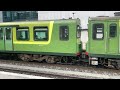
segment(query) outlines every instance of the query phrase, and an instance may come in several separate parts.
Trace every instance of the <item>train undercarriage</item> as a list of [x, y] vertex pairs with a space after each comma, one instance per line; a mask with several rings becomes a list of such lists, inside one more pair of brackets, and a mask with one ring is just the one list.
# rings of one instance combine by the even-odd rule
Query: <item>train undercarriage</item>
[[98, 58], [90, 57], [84, 53], [80, 56], [75, 56], [77, 57], [69, 56], [57, 56], [39, 55], [35, 54], [37, 55], [31, 54], [6, 54], [5, 56], [5, 54], [2, 56], [6, 58], [4, 59], [9, 59], [13, 60], [17, 59], [18, 61], [18, 59], [24, 61], [29, 62], [33, 61], [44, 62], [51, 64], [57, 64], [55, 63], [62, 64], [67, 64], [65, 65], [70, 64], [76, 65], [76, 64], [84, 66], [93, 66], [98, 67], [111, 68], [120, 69], [120, 60], [111, 58], [112, 59], [104, 58], [100, 58], [100, 57]]
[[96, 57], [98, 58], [89, 57], [89, 64], [91, 65], [98, 66], [106, 68], [114, 68], [118, 70], [120, 69], [120, 60], [115, 58], [106, 58]]
[[53, 64], [58, 63], [67, 63], [65, 64], [69, 63], [73, 63], [74, 59], [78, 60], [77, 59], [76, 57], [64, 56], [54, 56], [48, 55], [50, 56], [46, 55], [38, 55], [24, 54], [18, 54], [18, 58], [24, 61], [37, 61], [41, 62], [45, 61], [45, 62]]

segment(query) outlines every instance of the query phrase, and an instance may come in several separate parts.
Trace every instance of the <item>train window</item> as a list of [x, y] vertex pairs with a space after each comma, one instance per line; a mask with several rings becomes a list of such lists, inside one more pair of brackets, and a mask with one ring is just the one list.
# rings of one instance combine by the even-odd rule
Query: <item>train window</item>
[[96, 40], [102, 40], [104, 37], [104, 24], [93, 24], [93, 39]]
[[59, 37], [60, 35], [60, 40], [64, 40], [65, 41], [69, 40], [69, 30], [68, 26], [60, 26], [60, 33]]
[[117, 33], [117, 24], [110, 24], [110, 28], [109, 37], [116, 37]]
[[37, 41], [48, 41], [48, 27], [34, 27], [34, 40]]
[[3, 40], [3, 30], [4, 29], [0, 28], [0, 40]]
[[77, 26], [77, 38], [80, 38], [81, 36], [81, 28], [78, 24]]
[[17, 35], [16, 33], [17, 37], [16, 35], [17, 39], [18, 40], [29, 40], [29, 28], [27, 27], [23, 27], [21, 28], [17, 28]]
[[12, 35], [11, 34], [11, 28], [6, 28], [6, 40], [11, 40]]

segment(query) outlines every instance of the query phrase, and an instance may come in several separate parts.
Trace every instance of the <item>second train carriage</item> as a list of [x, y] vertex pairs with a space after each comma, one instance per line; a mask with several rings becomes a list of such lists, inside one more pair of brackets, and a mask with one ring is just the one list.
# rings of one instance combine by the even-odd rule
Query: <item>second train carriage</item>
[[89, 64], [96, 65], [100, 65], [109, 67], [109, 66], [117, 68], [119, 68], [120, 62], [120, 17], [94, 17], [92, 18], [93, 17], [89, 18], [88, 32], [88, 36], [87, 51], [89, 54]]

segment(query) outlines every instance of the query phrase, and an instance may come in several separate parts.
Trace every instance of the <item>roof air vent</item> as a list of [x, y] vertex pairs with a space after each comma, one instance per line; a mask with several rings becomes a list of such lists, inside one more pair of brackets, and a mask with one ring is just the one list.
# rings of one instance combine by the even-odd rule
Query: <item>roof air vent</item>
[[120, 12], [116, 12], [115, 11], [114, 16], [120, 16]]

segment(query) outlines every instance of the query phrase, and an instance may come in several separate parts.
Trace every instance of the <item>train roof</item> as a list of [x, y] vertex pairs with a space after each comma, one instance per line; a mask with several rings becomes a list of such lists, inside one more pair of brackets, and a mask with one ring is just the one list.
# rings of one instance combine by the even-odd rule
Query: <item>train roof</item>
[[89, 20], [120, 20], [120, 16], [110, 17], [106, 16], [102, 16], [100, 17], [89, 17]]
[[77, 22], [81, 21], [79, 20], [81, 19], [58, 19], [54, 20], [43, 20], [29, 21], [21, 21], [7, 22], [0, 22], [0, 26], [7, 25], [11, 25], [24, 24], [37, 23], [39, 22], [44, 23], [49, 23], [50, 21], [54, 21], [56, 23], [64, 23], [62, 22], [66, 23], [64, 22], [70, 22], [70, 23], [78, 21]]

